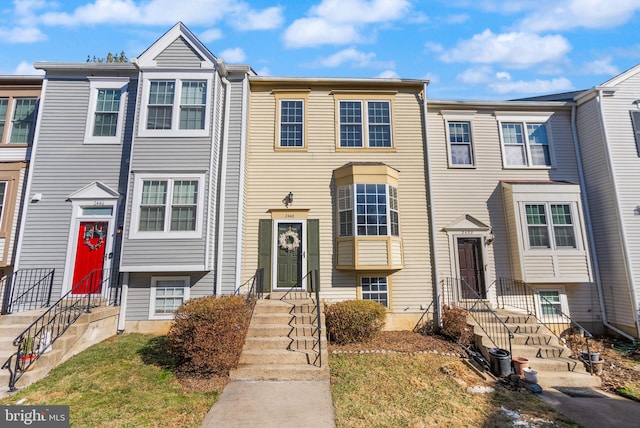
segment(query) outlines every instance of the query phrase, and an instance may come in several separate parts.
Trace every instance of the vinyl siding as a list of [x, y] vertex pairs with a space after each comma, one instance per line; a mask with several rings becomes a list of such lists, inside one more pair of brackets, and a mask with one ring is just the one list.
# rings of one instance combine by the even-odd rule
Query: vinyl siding
[[182, 37], [179, 37], [155, 58], [157, 66], [161, 68], [200, 68], [202, 59]]
[[358, 264], [363, 265], [368, 265], [375, 266], [386, 265], [390, 262], [387, 257], [387, 241], [363, 241], [361, 240], [358, 245]]
[[[15, 205], [13, 207], [13, 219], [10, 231], [8, 244], [9, 246], [7, 256], [7, 264], [12, 263], [14, 252], [15, 244], [18, 234], [18, 226], [24, 195], [23, 194], [27, 168], [21, 168], [20, 173], [19, 180], [17, 184]], [[5, 207], [2, 209], [9, 209], [9, 207]], [[4, 252], [3, 248], [2, 252]]]
[[[420, 304], [431, 303], [433, 296], [431, 278], [424, 156], [422, 110], [417, 90], [400, 89], [394, 97], [392, 106], [395, 152], [354, 151], [350, 152], [336, 151], [336, 122], [334, 98], [326, 87], [316, 87], [311, 85], [307, 102], [307, 151], [274, 150], [276, 106], [275, 97], [271, 88], [252, 86], [250, 106], [245, 247], [244, 281], [252, 276], [257, 264], [258, 219], [270, 219], [269, 208], [285, 208], [281, 201], [290, 191], [296, 196], [292, 207], [309, 209], [309, 219], [319, 219], [320, 231], [320, 283], [322, 297], [330, 301], [356, 298], [356, 273], [352, 271], [339, 271], [334, 268], [334, 248], [337, 235], [335, 229], [335, 191], [333, 183], [333, 171], [349, 162], [382, 162], [400, 171], [398, 186], [400, 224], [406, 267], [392, 274], [393, 294], [393, 311], [420, 311]], [[354, 93], [354, 99], [362, 98]], [[398, 89], [390, 85], [389, 90]]]
[[[35, 155], [31, 164], [32, 172], [31, 193], [42, 193], [43, 199], [36, 203], [28, 203], [22, 242], [19, 268], [51, 267], [56, 269], [52, 298], [58, 298], [61, 290], [68, 244], [72, 207], [68, 199], [69, 195], [95, 181], [99, 181], [113, 189], [121, 189], [119, 181], [123, 155], [127, 157], [129, 132], [123, 132], [124, 145], [108, 145], [84, 144], [85, 125], [89, 109], [89, 82], [85, 80], [48, 80], [39, 120], [40, 126]], [[125, 117], [128, 117], [136, 97], [135, 82], [129, 86], [128, 104], [125, 109]]]
[[126, 318], [127, 321], [148, 320], [149, 318], [151, 278], [157, 276], [165, 277], [176, 276], [190, 276], [191, 282], [190, 294], [189, 299], [213, 295], [214, 285], [214, 277], [213, 273], [194, 272], [161, 272], [157, 273], [131, 273], [129, 277], [129, 286], [128, 290]]
[[609, 321], [615, 325], [633, 326], [635, 319], [630, 297], [630, 293], [621, 238], [621, 228], [617, 211], [618, 204], [614, 190], [607, 150], [603, 139], [604, 133], [596, 99], [593, 99], [577, 107], [577, 127], [585, 177], [586, 191], [588, 195], [595, 247], [597, 252], [599, 270], [602, 283], [605, 307]]

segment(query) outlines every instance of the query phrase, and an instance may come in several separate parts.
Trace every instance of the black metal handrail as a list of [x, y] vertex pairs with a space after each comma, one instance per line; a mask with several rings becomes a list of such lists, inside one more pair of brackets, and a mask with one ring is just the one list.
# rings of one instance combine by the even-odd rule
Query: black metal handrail
[[[590, 346], [589, 341], [593, 336], [589, 331], [562, 311], [558, 306], [560, 302], [553, 302], [549, 300], [536, 289], [530, 286], [526, 282], [507, 278], [497, 278], [496, 294], [497, 306], [504, 310], [509, 308], [524, 311], [529, 315], [534, 317], [541, 324], [563, 344], [571, 350], [573, 358], [581, 359], [583, 349], [575, 349], [579, 345], [572, 341], [567, 341], [563, 336], [578, 333], [580, 338], [584, 338], [587, 357], [584, 362], [589, 365], [590, 371], [593, 375], [592, 362], [590, 356]], [[563, 325], [570, 325], [566, 330]], [[583, 345], [580, 340], [579, 346]], [[562, 331], [558, 331], [559, 327]]]
[[[494, 347], [508, 350], [511, 356], [512, 350], [512, 339], [516, 336], [486, 302], [484, 298], [463, 279], [449, 278], [443, 278], [441, 281], [441, 289], [444, 294], [444, 304], [454, 307], [458, 307], [466, 310], [476, 323]], [[455, 297], [460, 295], [465, 297], [461, 299], [456, 299]]]
[[245, 298], [248, 303], [253, 300], [263, 299], [263, 290], [264, 272], [264, 268], [258, 268], [253, 276], [246, 281], [235, 289], [234, 294], [239, 295], [243, 294], [243, 289], [248, 286]]
[[[35, 362], [43, 354], [50, 351], [52, 345], [82, 314], [91, 312], [91, 308], [106, 305], [118, 305], [120, 297], [119, 290], [120, 286], [119, 275], [111, 275], [111, 269], [97, 269], [90, 272], [27, 328], [14, 339], [13, 344], [18, 350], [6, 360], [1, 369], [8, 369], [10, 374], [9, 383], [9, 391], [16, 391], [15, 384], [20, 378]], [[104, 289], [106, 285], [108, 289]]]
[[[320, 285], [318, 276], [319, 274], [317, 269], [314, 269], [311, 278], [311, 286], [310, 288], [312, 292], [315, 291], [316, 316], [315, 321], [317, 326], [316, 330], [318, 338], [318, 355], [319, 367], [322, 367], [322, 324], [321, 320], [320, 299]], [[313, 326], [313, 320], [312, 323]]]
[[32, 268], [28, 269], [20, 269], [5, 277], [0, 280], [0, 288], [3, 292], [2, 307], [1, 313], [4, 315], [16, 312], [20, 312], [43, 308], [49, 306], [50, 302], [55, 270], [51, 268]]

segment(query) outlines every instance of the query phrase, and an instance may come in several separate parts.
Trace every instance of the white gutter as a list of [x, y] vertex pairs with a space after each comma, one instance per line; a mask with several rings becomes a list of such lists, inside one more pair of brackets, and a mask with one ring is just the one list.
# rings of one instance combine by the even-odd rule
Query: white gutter
[[[583, 204], [587, 225], [590, 244], [589, 248], [593, 263], [592, 265], [594, 272], [596, 286], [598, 293], [603, 325], [633, 342], [634, 338], [632, 336], [609, 323], [607, 316], [598, 258], [597, 252], [595, 248], [595, 239], [592, 225], [590, 207], [584, 172], [582, 164], [582, 158], [580, 146], [578, 140], [576, 121], [576, 106], [572, 107], [571, 122], [574, 146], [576, 154], [580, 185], [582, 190]], [[604, 123], [604, 116], [602, 102], [602, 89], [598, 90], [598, 100], [600, 120], [603, 131], [602, 137], [607, 148], [607, 161], [610, 168], [611, 166], [610, 153], [608, 149], [608, 141], [606, 129]], [[615, 179], [613, 184], [615, 189]], [[628, 255], [624, 255], [628, 260]]]
[[36, 127], [34, 131], [34, 137], [31, 148], [31, 153], [27, 148], [27, 156], [24, 157], [27, 164], [27, 170], [25, 188], [23, 194], [23, 208], [19, 222], [17, 241], [14, 247], [14, 256], [13, 267], [14, 271], [18, 269], [22, 246], [28, 208], [31, 198], [30, 196], [34, 170], [33, 165], [35, 161], [35, 157], [42, 119], [41, 117], [44, 104], [48, 80], [44, 77], [42, 85], [41, 94], [38, 104], [38, 110], [36, 116]]
[[225, 209], [226, 187], [227, 159], [228, 156], [227, 151], [229, 132], [230, 90], [230, 82], [226, 79], [227, 71], [222, 62], [218, 62], [221, 80], [225, 88], [224, 128], [222, 150], [219, 176], [221, 181], [218, 184], [220, 191], [219, 195], [217, 235], [217, 249], [215, 270], [216, 272], [216, 296], [222, 296], [222, 262], [224, 235], [224, 213]]
[[129, 272], [123, 272], [122, 287], [122, 292], [120, 305], [120, 309], [118, 321], [117, 331], [120, 335], [120, 333], [124, 332], [125, 328], [126, 316], [126, 312], [128, 301], [128, 292]]
[[238, 221], [236, 240], [236, 269], [235, 276], [236, 284], [238, 287], [242, 280], [243, 256], [244, 231], [245, 223], [245, 200], [246, 196], [245, 189], [246, 162], [247, 142], [247, 129], [248, 125], [247, 121], [249, 97], [249, 84], [248, 75], [243, 79], [242, 108], [241, 119], [242, 123], [241, 132], [240, 163], [239, 168], [238, 201], [237, 209]]
[[429, 224], [431, 237], [430, 242], [430, 246], [432, 265], [432, 278], [435, 283], [436, 300], [435, 317], [434, 323], [440, 327], [442, 324], [441, 292], [439, 272], [436, 224], [434, 210], [433, 194], [431, 170], [430, 160], [431, 160], [429, 139], [428, 136], [428, 114], [427, 91], [428, 82], [423, 84], [423, 109], [425, 141], [425, 149], [426, 159], [425, 170], [427, 179], [428, 205]]

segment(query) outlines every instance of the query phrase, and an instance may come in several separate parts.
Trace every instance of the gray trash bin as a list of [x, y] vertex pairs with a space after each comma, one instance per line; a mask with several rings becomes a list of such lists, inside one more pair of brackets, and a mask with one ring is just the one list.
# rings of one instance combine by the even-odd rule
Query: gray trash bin
[[511, 359], [510, 352], [504, 349], [495, 348], [488, 349], [489, 356], [491, 372], [495, 375], [499, 377], [505, 377], [511, 375]]

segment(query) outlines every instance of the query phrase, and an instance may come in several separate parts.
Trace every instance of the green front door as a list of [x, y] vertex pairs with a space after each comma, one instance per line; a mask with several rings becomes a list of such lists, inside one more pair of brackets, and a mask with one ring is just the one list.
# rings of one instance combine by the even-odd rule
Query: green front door
[[277, 238], [277, 275], [275, 288], [280, 289], [289, 289], [293, 287], [301, 287], [304, 249], [303, 246], [302, 223], [292, 223], [278, 223]]

